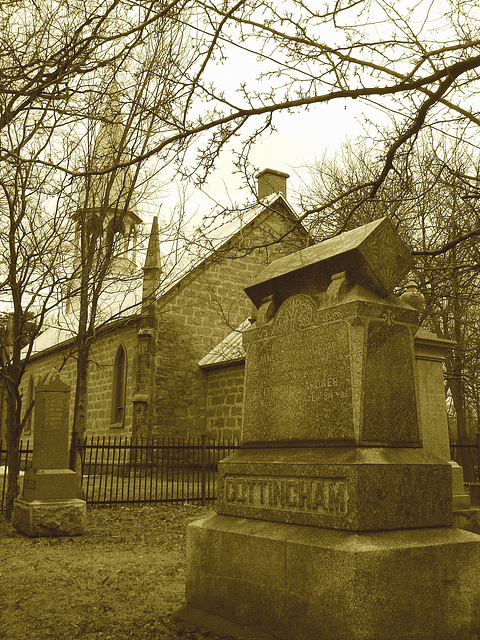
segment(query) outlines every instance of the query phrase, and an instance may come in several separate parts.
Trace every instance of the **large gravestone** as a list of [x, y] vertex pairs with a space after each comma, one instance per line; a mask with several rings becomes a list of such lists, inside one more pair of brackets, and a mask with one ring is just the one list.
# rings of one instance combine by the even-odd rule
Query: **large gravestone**
[[35, 394], [34, 441], [32, 467], [25, 472], [23, 496], [15, 501], [12, 516], [12, 523], [16, 529], [29, 536], [66, 536], [79, 535], [84, 532], [86, 515], [86, 502], [77, 498], [77, 474], [69, 468], [69, 411], [70, 387], [62, 381], [58, 371], [53, 368], [47, 376], [37, 384]]
[[412, 266], [411, 256], [388, 219], [382, 219], [272, 263], [246, 291], [258, 309], [256, 321], [244, 335], [246, 356], [243, 447], [220, 464], [217, 514], [188, 527], [187, 607], [182, 615], [191, 620], [224, 619], [260, 630], [286, 640], [404, 640], [471, 640], [480, 634], [480, 537], [452, 527], [451, 469], [447, 462], [422, 449], [413, 335], [419, 326], [417, 311], [391, 294], [394, 287]]

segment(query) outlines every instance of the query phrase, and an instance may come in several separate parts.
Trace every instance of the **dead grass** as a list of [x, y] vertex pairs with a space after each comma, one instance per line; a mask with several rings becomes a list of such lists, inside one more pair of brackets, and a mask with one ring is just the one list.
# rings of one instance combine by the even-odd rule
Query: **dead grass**
[[207, 513], [209, 509], [187, 506], [117, 507], [110, 509], [89, 509], [88, 514], [88, 531], [84, 536], [68, 538], [27, 538], [18, 533], [0, 516], [0, 638], [7, 640], [124, 640], [134, 638], [140, 640], [159, 640], [177, 638], [194, 640], [217, 639], [221, 636], [178, 625], [170, 619], [171, 614], [181, 606], [184, 600], [184, 537], [187, 524]]

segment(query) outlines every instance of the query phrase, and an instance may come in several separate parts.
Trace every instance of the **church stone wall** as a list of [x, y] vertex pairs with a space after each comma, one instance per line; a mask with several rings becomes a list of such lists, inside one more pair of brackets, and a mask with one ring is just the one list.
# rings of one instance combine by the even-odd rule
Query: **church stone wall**
[[207, 377], [205, 372], [198, 367], [198, 361], [253, 312], [253, 306], [243, 292], [243, 286], [253, 278], [261, 267], [258, 260], [251, 257], [234, 260], [226, 260], [220, 264], [208, 265], [189, 282], [182, 282], [180, 289], [167, 296], [158, 315], [159, 325], [156, 364], [156, 404], [155, 429], [157, 433], [186, 436], [199, 434], [207, 430], [206, 411]]
[[297, 234], [278, 245], [251, 249], [279, 237], [288, 229], [281, 216], [271, 216], [269, 212], [266, 220], [258, 222], [251, 231], [247, 230], [230, 252], [226, 250], [194, 270], [162, 298], [158, 315], [158, 336], [156, 366], [156, 409], [154, 419], [154, 433], [183, 436], [195, 436], [208, 431], [212, 425], [207, 410], [208, 381], [206, 372], [198, 367], [198, 362], [233, 330], [254, 312], [254, 307], [243, 290], [268, 263], [277, 258], [300, 248], [305, 240], [304, 235]]
[[[137, 328], [122, 328], [102, 337], [94, 343], [89, 368], [88, 405], [87, 421], [88, 431], [100, 435], [124, 435], [131, 432], [133, 407], [132, 400], [135, 376], [137, 332]], [[126, 383], [125, 416], [123, 427], [112, 427], [113, 368], [118, 348], [122, 344], [126, 354]]]
[[206, 370], [207, 386], [207, 397], [206, 410], [207, 422], [206, 433], [212, 439], [241, 439], [244, 381], [244, 363], [234, 364]]
[[[131, 431], [132, 415], [132, 393], [134, 377], [135, 356], [137, 329], [132, 327], [121, 328], [100, 336], [91, 348], [88, 376], [87, 421], [87, 435], [123, 435]], [[111, 428], [112, 407], [113, 367], [117, 351], [120, 344], [124, 347], [127, 359], [127, 379], [126, 390], [125, 419], [123, 428]], [[33, 358], [28, 365], [22, 381], [21, 389], [25, 406], [28, 393], [28, 386], [31, 375], [35, 384], [50, 371], [52, 367], [61, 368], [65, 358], [69, 353], [68, 349], [59, 349]], [[76, 375], [76, 361], [74, 357], [69, 357], [61, 370], [62, 379], [72, 387], [69, 417], [71, 430], [73, 419], [74, 398]], [[26, 432], [23, 437], [27, 437], [31, 434]]]

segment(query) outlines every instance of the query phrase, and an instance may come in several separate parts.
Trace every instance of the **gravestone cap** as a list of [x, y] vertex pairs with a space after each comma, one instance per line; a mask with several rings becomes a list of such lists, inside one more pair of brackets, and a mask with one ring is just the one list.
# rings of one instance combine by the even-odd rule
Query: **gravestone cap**
[[47, 392], [51, 391], [56, 392], [70, 392], [71, 388], [68, 384], [63, 381], [58, 370], [53, 366], [50, 371], [39, 381], [36, 387], [36, 392]]
[[360, 284], [385, 298], [413, 266], [413, 259], [407, 246], [399, 236], [391, 221], [385, 217], [277, 260], [261, 272], [250, 286], [244, 290], [258, 308], [266, 297], [281, 292], [283, 298], [301, 292], [305, 293], [326, 290], [334, 274], [345, 271], [351, 284]]

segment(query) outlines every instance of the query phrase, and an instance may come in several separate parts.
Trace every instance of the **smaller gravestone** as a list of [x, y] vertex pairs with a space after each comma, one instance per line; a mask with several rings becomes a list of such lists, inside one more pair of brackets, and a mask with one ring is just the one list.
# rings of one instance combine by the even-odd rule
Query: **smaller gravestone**
[[17, 530], [29, 536], [69, 536], [82, 534], [85, 528], [86, 512], [86, 502], [76, 498], [77, 488], [77, 474], [69, 468], [69, 410], [70, 388], [61, 378], [57, 370], [53, 367], [49, 374], [38, 383], [35, 394], [34, 445], [32, 468], [25, 472], [23, 496], [15, 501], [12, 516], [12, 523]]
[[[445, 390], [443, 369], [446, 352], [455, 346], [455, 341], [443, 339], [425, 328], [420, 327], [415, 335], [414, 339], [419, 398], [420, 419], [423, 445], [424, 450], [441, 458], [448, 460], [452, 471], [452, 505], [454, 510], [470, 510], [470, 497], [465, 490], [463, 478], [463, 469], [455, 461], [451, 460], [448, 422], [445, 399]], [[415, 281], [408, 281], [406, 291], [400, 296], [401, 300], [421, 312], [425, 305], [425, 298], [419, 290]]]
[[463, 469], [455, 461], [451, 460], [448, 421], [445, 400], [445, 392], [443, 372], [443, 365], [446, 351], [456, 345], [453, 341], [442, 339], [431, 332], [420, 328], [414, 338], [418, 379], [423, 446], [425, 450], [449, 462], [452, 472], [452, 505], [454, 510], [470, 510], [470, 496], [465, 490], [463, 479]]

